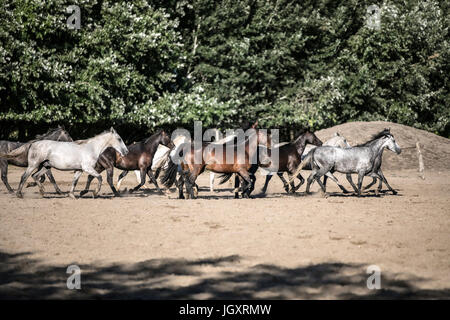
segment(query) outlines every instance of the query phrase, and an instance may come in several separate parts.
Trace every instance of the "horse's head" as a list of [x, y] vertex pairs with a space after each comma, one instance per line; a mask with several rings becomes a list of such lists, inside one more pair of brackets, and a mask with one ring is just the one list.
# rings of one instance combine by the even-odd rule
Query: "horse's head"
[[161, 144], [171, 149], [175, 148], [175, 144], [174, 143], [171, 139], [170, 137], [165, 130], [161, 130], [160, 135], [160, 144]]
[[57, 130], [59, 134], [56, 140], [57, 141], [73, 142], [73, 140], [69, 134], [64, 128], [65, 127], [58, 126], [58, 128]]
[[263, 145], [267, 147], [271, 147], [272, 143], [271, 139], [272, 141], [271, 134], [270, 136], [267, 132], [267, 130], [257, 129], [253, 129], [251, 130], [255, 130], [256, 136], [257, 134], [257, 139], [258, 145]]
[[108, 133], [110, 137], [109, 142], [110, 146], [114, 148], [121, 156], [123, 156], [127, 155], [129, 151], [128, 150], [122, 139], [112, 126], [110, 130]]
[[324, 145], [333, 146], [337, 146], [342, 148], [346, 148], [351, 147], [349, 143], [347, 142], [346, 138], [342, 136], [337, 132], [335, 132], [334, 136], [330, 139], [325, 142]]
[[386, 134], [385, 132], [383, 139], [385, 139], [384, 146], [385, 146], [390, 150], [395, 153], [400, 154], [401, 153], [401, 149], [400, 147], [395, 140], [389, 129], [385, 129]]
[[308, 129], [303, 135], [303, 136], [305, 143], [308, 143], [317, 146], [322, 146], [323, 143], [322, 142], [312, 131], [311, 133]]

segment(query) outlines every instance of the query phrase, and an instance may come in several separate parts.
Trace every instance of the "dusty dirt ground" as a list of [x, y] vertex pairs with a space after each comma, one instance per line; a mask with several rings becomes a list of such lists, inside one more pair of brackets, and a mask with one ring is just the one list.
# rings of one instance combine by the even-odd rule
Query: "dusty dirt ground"
[[[328, 182], [329, 198], [321, 197], [316, 183], [313, 187], [314, 195], [304, 196], [304, 185], [296, 196], [286, 195], [278, 178], [273, 177], [266, 198], [232, 200], [229, 184], [219, 187], [218, 193], [210, 193], [207, 187], [209, 174], [205, 173], [199, 178], [200, 198], [195, 200], [178, 200], [175, 193], [169, 196], [156, 194], [153, 189], [114, 199], [108, 185], [104, 182], [100, 199], [85, 198], [73, 200], [53, 194], [52, 186], [46, 181], [46, 198], [42, 199], [36, 187], [25, 189], [23, 200], [6, 193], [4, 185], [0, 185], [0, 298], [100, 298], [175, 299], [182, 298], [205, 299], [230, 298], [319, 299], [340, 298], [450, 298], [450, 172], [446, 170], [426, 171], [424, 180], [419, 178], [416, 170], [385, 171], [386, 179], [400, 192], [396, 196], [386, 193], [378, 197], [367, 191], [361, 199], [351, 195], [342, 195], [332, 181]], [[68, 290], [66, 268], [74, 263], [81, 268], [81, 290]], [[381, 270], [381, 290], [369, 290], [366, 285], [368, 265], [377, 265]], [[54, 170], [54, 174], [60, 187], [67, 192], [73, 174]], [[9, 180], [13, 188], [17, 187], [23, 169], [10, 166]], [[130, 173], [121, 188], [135, 186], [134, 176]], [[258, 175], [255, 196], [261, 188], [264, 178]], [[83, 175], [77, 187], [78, 192], [84, 185], [87, 175]], [[349, 187], [343, 176], [337, 174], [338, 179]], [[364, 185], [372, 179], [366, 178]]]

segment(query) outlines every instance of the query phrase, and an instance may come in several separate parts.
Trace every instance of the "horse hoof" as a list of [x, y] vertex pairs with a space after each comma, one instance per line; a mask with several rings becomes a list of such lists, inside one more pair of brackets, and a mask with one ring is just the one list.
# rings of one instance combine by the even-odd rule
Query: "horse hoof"
[[73, 193], [69, 193], [68, 196], [72, 199], [76, 200], [76, 198], [74, 194]]
[[82, 197], [84, 195], [88, 192], [88, 190], [84, 190], [80, 192], [80, 197]]
[[16, 192], [16, 196], [19, 198], [23, 198], [23, 196], [21, 192]]
[[45, 193], [43, 189], [41, 189], [39, 190], [39, 191], [42, 197], [43, 195], [44, 197]]
[[117, 192], [113, 194], [115, 195], [113, 196], [117, 197], [121, 197], [121, 194]]
[[26, 188], [33, 187], [37, 185], [37, 183], [33, 182], [31, 182], [27, 184], [26, 187]]
[[392, 194], [395, 195], [399, 194], [398, 193], [397, 191], [393, 190], [392, 189]]

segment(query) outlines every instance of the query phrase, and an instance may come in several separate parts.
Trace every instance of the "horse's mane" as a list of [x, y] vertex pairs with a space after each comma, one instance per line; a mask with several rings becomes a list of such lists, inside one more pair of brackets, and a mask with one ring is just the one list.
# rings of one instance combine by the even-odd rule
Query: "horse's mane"
[[164, 130], [160, 129], [149, 137], [142, 140], [140, 141], [145, 144], [148, 143], [149, 140], [154, 138], [162, 133], [163, 131]]
[[63, 130], [63, 128], [59, 127], [55, 128], [50, 128], [46, 133], [42, 134], [36, 135], [34, 140], [41, 140], [45, 138], [45, 137], [50, 135], [58, 131]]
[[301, 129], [296, 132], [297, 136], [293, 141], [289, 142], [291, 144], [295, 144], [305, 133], [309, 131], [309, 129], [303, 129], [305, 128]]
[[366, 146], [375, 141], [383, 137], [391, 135], [390, 131], [391, 130], [386, 128], [381, 131], [373, 135], [372, 136], [367, 142], [360, 144], [356, 145], [356, 147], [361, 147]]
[[85, 144], [89, 142], [90, 140], [99, 136], [110, 132], [110, 130], [106, 130], [101, 133], [93, 137], [87, 139], [72, 141], [75, 143], [79, 145]]

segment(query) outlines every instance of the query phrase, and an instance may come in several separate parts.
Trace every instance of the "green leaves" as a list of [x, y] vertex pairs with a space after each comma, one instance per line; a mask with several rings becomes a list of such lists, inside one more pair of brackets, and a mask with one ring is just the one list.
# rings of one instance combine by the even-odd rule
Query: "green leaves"
[[151, 129], [157, 126], [190, 126], [194, 120], [202, 120], [205, 126], [234, 127], [244, 120], [259, 119], [260, 125], [279, 128], [308, 126], [317, 129], [348, 121], [361, 120], [389, 120], [429, 130], [450, 137], [449, 54], [449, 14], [445, 2], [412, 0], [404, 1], [390, 0], [379, 4], [381, 19], [380, 29], [370, 29], [366, 24], [367, 7], [374, 2], [352, 0], [345, 2], [327, 0], [313, 1], [267, 0], [221, 1], [198, 0], [192, 1], [159, 0], [101, 1], [75, 0], [71, 2], [81, 8], [81, 30], [67, 29], [66, 2], [61, 0], [43, 1], [0, 1], [0, 121], [34, 125], [64, 123], [81, 132], [86, 128], [121, 126], [133, 133], [139, 128]]

